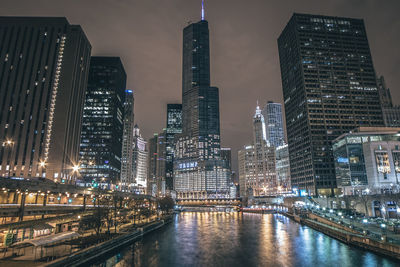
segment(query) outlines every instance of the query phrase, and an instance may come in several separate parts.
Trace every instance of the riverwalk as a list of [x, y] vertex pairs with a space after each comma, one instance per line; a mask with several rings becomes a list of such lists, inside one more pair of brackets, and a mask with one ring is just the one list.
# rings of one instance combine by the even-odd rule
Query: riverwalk
[[388, 242], [387, 235], [383, 234], [379, 235], [368, 233], [364, 230], [351, 224], [347, 224], [340, 221], [335, 221], [331, 218], [327, 218], [315, 213], [307, 212], [300, 215], [292, 214], [284, 212], [283, 215], [288, 215], [296, 221], [300, 223], [308, 226], [325, 234], [341, 241], [344, 243], [371, 251], [383, 255], [391, 257], [400, 261], [400, 245], [398, 244], [398, 235], [396, 235], [396, 239], [393, 239], [393, 234], [391, 242]]
[[43, 266], [54, 267], [60, 267], [67, 266], [71, 267], [78, 266], [86, 266], [90, 263], [95, 261], [96, 259], [105, 255], [115, 250], [128, 245], [140, 239], [145, 235], [160, 228], [164, 226], [172, 221], [172, 217], [167, 217], [163, 220], [157, 221], [143, 226], [132, 232], [127, 233], [120, 236], [114, 239], [107, 241], [96, 246], [85, 249], [74, 254], [57, 260], [49, 263]]

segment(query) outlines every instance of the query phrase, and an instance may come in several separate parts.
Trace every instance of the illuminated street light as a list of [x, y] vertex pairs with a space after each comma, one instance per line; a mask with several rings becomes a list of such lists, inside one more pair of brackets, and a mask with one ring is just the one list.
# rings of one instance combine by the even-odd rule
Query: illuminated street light
[[43, 161], [41, 161], [40, 164], [41, 167], [45, 167], [46, 163]]
[[368, 220], [367, 219], [363, 219], [363, 223], [368, 223]]
[[79, 165], [74, 165], [73, 168], [73, 172], [78, 172], [80, 168]]
[[14, 145], [14, 141], [12, 139], [8, 139], [1, 144], [4, 146], [10, 146]]

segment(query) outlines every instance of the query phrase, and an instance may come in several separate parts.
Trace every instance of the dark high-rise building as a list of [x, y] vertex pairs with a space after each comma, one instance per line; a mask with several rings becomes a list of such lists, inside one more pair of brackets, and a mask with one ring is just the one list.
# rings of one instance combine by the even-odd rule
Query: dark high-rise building
[[357, 19], [300, 14], [294, 14], [280, 36], [278, 42], [285, 110], [288, 141], [290, 157], [290, 168], [292, 187], [307, 191], [311, 194], [332, 194], [336, 185], [334, 162], [332, 150], [332, 141], [340, 135], [360, 126], [383, 126], [383, 120], [377, 88], [375, 73], [363, 20]]
[[125, 190], [134, 184], [135, 180], [134, 173], [133, 157], [134, 127], [134, 96], [132, 90], [126, 90], [125, 96], [124, 109], [124, 116], [123, 137], [122, 148], [121, 171], [121, 182], [122, 186]]
[[149, 194], [153, 196], [156, 196], [158, 191], [157, 188], [157, 168], [158, 152], [157, 154], [158, 148], [158, 134], [156, 133], [155, 132], [153, 137], [149, 139], [148, 144], [148, 160], [147, 169], [148, 167], [147, 176], [147, 194]]
[[88, 74], [91, 46], [80, 26], [71, 24], [64, 18], [20, 17], [0, 17], [0, 129], [0, 176], [34, 177], [45, 177], [60, 182], [70, 182], [75, 176], [78, 169], [81, 119]]
[[167, 114], [166, 137], [166, 158], [165, 162], [166, 180], [166, 189], [173, 190], [173, 163], [174, 157], [175, 135], [182, 133], [182, 104], [167, 104]]
[[229, 178], [230, 174], [224, 161], [220, 157], [220, 135], [219, 112], [219, 97], [218, 88], [214, 87], [210, 87], [210, 64], [209, 35], [208, 22], [202, 18], [199, 22], [191, 24], [184, 29], [183, 34], [182, 102], [182, 133], [176, 140], [174, 166], [174, 187], [178, 194], [178, 198], [210, 198], [229, 197]]
[[282, 104], [271, 102], [273, 101], [268, 101], [263, 110], [262, 113], [265, 121], [266, 135], [267, 140], [271, 146], [277, 147], [283, 145], [285, 140], [284, 135], [283, 125], [282, 108]]
[[119, 183], [120, 177], [123, 133], [124, 105], [126, 90], [126, 73], [119, 57], [92, 57], [90, 63], [89, 77], [84, 110], [81, 140], [81, 174], [85, 182], [90, 182], [94, 180], [102, 183], [113, 184]]
[[221, 148], [220, 152], [221, 154], [221, 159], [227, 162], [227, 166], [230, 170], [231, 168], [231, 148]]
[[381, 104], [384, 121], [385, 126], [390, 127], [400, 127], [400, 106], [398, 105], [393, 105], [390, 90], [386, 85], [383, 75], [377, 79], [378, 90], [380, 98], [380, 102]]

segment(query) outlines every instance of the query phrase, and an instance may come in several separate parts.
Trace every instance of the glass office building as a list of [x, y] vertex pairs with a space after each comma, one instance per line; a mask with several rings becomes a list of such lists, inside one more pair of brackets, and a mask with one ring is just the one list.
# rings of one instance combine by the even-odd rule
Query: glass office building
[[126, 92], [126, 76], [124, 68], [119, 57], [91, 57], [89, 76], [83, 115], [83, 121], [81, 139], [81, 149], [80, 153], [81, 159], [81, 175], [83, 180], [87, 183], [91, 183], [95, 181], [105, 187], [111, 184], [118, 184], [120, 180], [122, 149], [124, 109], [125, 96]]
[[347, 18], [300, 14], [294, 14], [278, 39], [278, 43], [285, 111], [290, 162], [291, 183], [292, 187], [303, 190], [312, 195], [332, 195], [336, 186], [335, 167], [332, 149], [332, 141], [340, 135], [360, 126], [383, 126], [383, 120], [374, 68], [363, 20]]
[[271, 102], [273, 101], [268, 101], [264, 108], [262, 112], [265, 122], [267, 140], [269, 144], [275, 147], [275, 148], [284, 144], [285, 140], [284, 135], [283, 125], [282, 108], [282, 104]]
[[188, 25], [183, 32], [182, 104], [182, 133], [176, 137], [174, 165], [174, 185], [178, 198], [229, 198], [229, 185], [230, 173], [226, 161], [220, 159], [220, 132], [219, 109], [219, 95], [218, 88], [210, 86], [210, 59], [208, 22], [203, 19], [201, 21]]

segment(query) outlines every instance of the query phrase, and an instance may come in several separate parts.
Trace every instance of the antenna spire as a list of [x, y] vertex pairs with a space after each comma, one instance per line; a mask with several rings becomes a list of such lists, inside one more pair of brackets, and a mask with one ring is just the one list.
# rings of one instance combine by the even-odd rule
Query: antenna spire
[[204, 20], [204, 0], [202, 0], [202, 4], [201, 15], [201, 20]]

